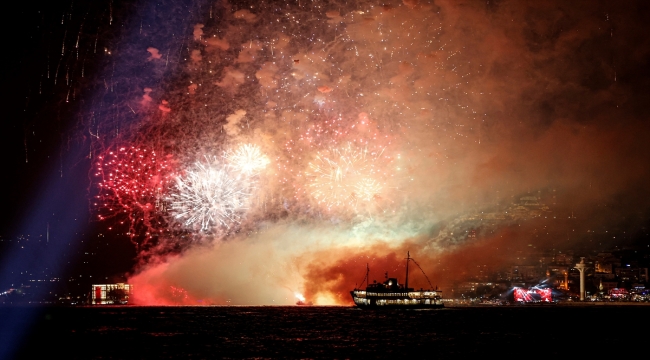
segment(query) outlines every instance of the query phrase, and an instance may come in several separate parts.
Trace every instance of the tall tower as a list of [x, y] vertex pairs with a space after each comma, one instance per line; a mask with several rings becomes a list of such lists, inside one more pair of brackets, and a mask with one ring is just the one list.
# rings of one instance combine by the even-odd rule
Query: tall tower
[[584, 272], [587, 267], [585, 263], [584, 262], [584, 257], [581, 257], [581, 259], [580, 263], [576, 264], [575, 267], [580, 273], [580, 300], [584, 302], [585, 294], [585, 276]]

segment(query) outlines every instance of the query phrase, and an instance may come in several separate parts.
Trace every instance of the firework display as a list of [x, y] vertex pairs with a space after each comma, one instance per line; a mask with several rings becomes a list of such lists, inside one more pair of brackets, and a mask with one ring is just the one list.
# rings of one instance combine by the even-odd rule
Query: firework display
[[[248, 213], [254, 212], [257, 220], [278, 215], [268, 210], [282, 208], [296, 218], [325, 211], [331, 216], [377, 213], [371, 209], [381, 208], [382, 213], [389, 213], [380, 200], [390, 199], [389, 204], [399, 204], [401, 200], [396, 195], [417, 178], [421, 164], [399, 153], [417, 153], [422, 142], [417, 137], [431, 133], [431, 123], [440, 128], [445, 124], [432, 121], [431, 111], [451, 100], [424, 94], [437, 89], [454, 95], [462, 85], [448, 78], [462, 69], [470, 74], [469, 63], [458, 64], [461, 54], [458, 49], [446, 43], [432, 7], [425, 6], [416, 15], [410, 7], [377, 7], [370, 2], [354, 4], [323, 14], [321, 25], [305, 28], [304, 22], [318, 12], [315, 8], [298, 7], [288, 15], [277, 15], [277, 22], [262, 22], [259, 15], [272, 11], [273, 5], [262, 5], [255, 14], [247, 8], [226, 7], [219, 9], [222, 21], [196, 24], [189, 40], [189, 56], [175, 65], [191, 83], [167, 85], [184, 89], [181, 93], [145, 86], [140, 94], [131, 99], [147, 121], [131, 128], [121, 123], [111, 123], [135, 144], [167, 149], [177, 161], [176, 176], [168, 177], [149, 194], [151, 211], [166, 220], [167, 225], [198, 234], [211, 234], [216, 228], [229, 229], [246, 221]], [[415, 33], [427, 32], [430, 36], [407, 42], [389, 30], [419, 29]], [[155, 68], [163, 60], [161, 48], [148, 47], [145, 65]], [[96, 124], [96, 131], [110, 131], [111, 121]], [[107, 218], [116, 208], [105, 206], [101, 218]], [[120, 197], [105, 192], [101, 197], [106, 201]], [[147, 185], [129, 184], [134, 190]], [[235, 24], [244, 31], [230, 31]], [[132, 207], [122, 207], [119, 211], [130, 212]], [[413, 59], [407, 54], [425, 54]], [[220, 160], [209, 154], [223, 154]], [[368, 102], [369, 93], [377, 99]], [[256, 202], [249, 201], [257, 191]], [[304, 32], [305, 36], [289, 37]], [[246, 224], [251, 230], [256, 224]], [[447, 141], [438, 136], [436, 141]], [[433, 52], [445, 55], [444, 59]]]
[[164, 197], [168, 186], [173, 180], [173, 171], [170, 156], [159, 156], [155, 151], [134, 147], [121, 147], [98, 157], [93, 170], [95, 177], [98, 181], [99, 193], [95, 197], [94, 204], [98, 210], [98, 216], [100, 220], [118, 216], [125, 215], [129, 224], [129, 234], [142, 230], [150, 237], [154, 231], [162, 232], [160, 215], [164, 210]]
[[233, 151], [229, 151], [224, 156], [232, 167], [237, 171], [247, 176], [255, 175], [269, 164], [269, 160], [262, 152], [258, 146], [251, 144], [243, 144]]
[[312, 195], [319, 203], [323, 203], [329, 208], [349, 204], [353, 206], [360, 201], [370, 201], [381, 193], [382, 185], [377, 179], [378, 172], [375, 166], [376, 153], [368, 153], [367, 149], [358, 149], [349, 144], [340, 148], [334, 148], [317, 154], [314, 161], [309, 163], [309, 167], [305, 176], [310, 180], [309, 187]]
[[181, 222], [183, 226], [203, 232], [208, 231], [214, 227], [221, 227], [230, 228], [231, 224], [240, 222], [241, 213], [246, 209], [250, 192], [243, 177], [234, 173], [230, 168], [221, 164], [215, 159], [206, 158], [206, 163], [197, 162], [193, 169], [188, 170], [186, 175], [177, 177], [175, 186], [169, 197], [169, 211], [175, 220]]

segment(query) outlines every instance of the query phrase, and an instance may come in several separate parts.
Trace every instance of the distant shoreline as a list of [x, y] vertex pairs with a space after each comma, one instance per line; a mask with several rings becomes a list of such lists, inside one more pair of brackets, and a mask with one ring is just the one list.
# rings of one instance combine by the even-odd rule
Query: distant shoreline
[[[339, 307], [344, 308], [358, 308], [354, 305], [319, 305], [315, 304], [310, 306], [290, 305], [206, 305], [199, 304], [173, 305], [140, 305], [136, 304], [114, 305], [110, 304], [98, 305], [81, 304], [77, 305], [58, 304], [28, 303], [18, 304], [0, 304], [0, 309], [5, 308], [162, 308], [203, 307], [207, 308], [211, 307], [226, 308], [245, 308], [249, 307], [256, 308], [261, 308], [265, 307], [272, 308], [317, 308], [328, 307], [335, 308]], [[463, 304], [446, 302], [443, 308], [514, 308], [533, 307], [537, 308], [560, 307], [610, 307], [633, 306], [650, 306], [650, 302], [568, 302], [546, 303], [526, 303], [496, 304], [483, 304], [479, 303], [473, 304]]]
[[650, 306], [650, 302], [559, 302], [557, 303], [533, 303], [515, 304], [517, 303], [503, 305], [495, 304], [454, 304], [446, 303], [445, 307], [451, 308], [470, 307], [592, 307], [605, 306], [609, 307], [624, 306]]

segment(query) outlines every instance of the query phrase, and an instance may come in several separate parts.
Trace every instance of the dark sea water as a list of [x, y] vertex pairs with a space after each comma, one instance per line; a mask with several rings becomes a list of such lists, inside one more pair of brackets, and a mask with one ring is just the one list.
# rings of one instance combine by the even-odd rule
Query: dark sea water
[[[362, 310], [350, 307], [157, 307], [110, 307], [46, 308], [0, 308], [0, 319], [7, 319], [10, 312], [14, 315], [36, 311], [35, 320], [28, 333], [19, 343], [14, 357], [18, 359], [39, 359], [63, 356], [67, 359], [163, 359], [189, 358], [204, 359], [227, 358], [375, 358], [398, 359], [417, 357], [427, 359], [431, 358], [503, 357], [545, 358], [552, 355], [599, 355], [603, 349], [614, 347], [619, 355], [647, 353], [649, 338], [650, 306], [562, 307], [558, 306], [450, 308], [431, 310]], [[1, 338], [6, 339], [12, 334], [4, 333]]]

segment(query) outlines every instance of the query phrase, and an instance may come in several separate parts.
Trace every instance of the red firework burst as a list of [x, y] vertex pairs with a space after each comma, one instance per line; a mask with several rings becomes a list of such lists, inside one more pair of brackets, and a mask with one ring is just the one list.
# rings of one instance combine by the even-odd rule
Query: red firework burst
[[108, 151], [105, 155], [99, 156], [99, 160], [95, 163], [94, 174], [98, 181], [99, 190], [94, 205], [98, 213], [98, 219], [103, 220], [114, 218], [120, 220], [120, 224], [128, 223], [128, 235], [132, 238], [143, 235], [149, 239], [165, 230], [165, 222], [163, 218], [164, 208], [164, 196], [169, 183], [173, 178], [173, 169], [171, 155], [163, 156], [152, 150], [135, 147], [122, 147], [113, 151]]

